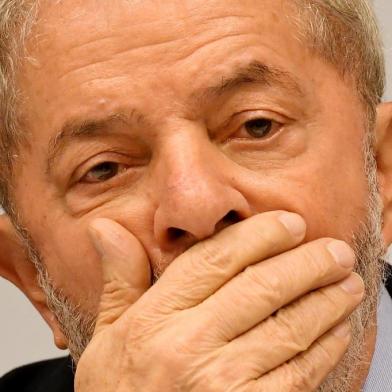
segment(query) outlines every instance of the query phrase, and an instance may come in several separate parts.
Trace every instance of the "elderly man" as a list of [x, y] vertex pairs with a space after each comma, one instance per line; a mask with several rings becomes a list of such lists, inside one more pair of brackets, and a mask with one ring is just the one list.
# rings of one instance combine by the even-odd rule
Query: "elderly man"
[[50, 326], [57, 346], [69, 349], [75, 365], [75, 377], [67, 359], [27, 366], [2, 378], [1, 391], [75, 391], [79, 392], [180, 391], [328, 391], [341, 392], [389, 390], [383, 380], [390, 377], [392, 359], [381, 351], [388, 343], [392, 303], [382, 284], [384, 246], [392, 242], [392, 114], [392, 104], [381, 103], [384, 86], [384, 68], [376, 22], [367, 0], [62, 0], [0, 0], [1, 191], [8, 218], [1, 223], [1, 274], [23, 290]]

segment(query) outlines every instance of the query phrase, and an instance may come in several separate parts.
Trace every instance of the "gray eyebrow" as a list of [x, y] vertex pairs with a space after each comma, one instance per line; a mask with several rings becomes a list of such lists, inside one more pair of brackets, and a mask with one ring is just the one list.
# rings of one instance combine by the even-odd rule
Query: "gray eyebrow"
[[276, 67], [265, 64], [255, 60], [234, 70], [229, 76], [224, 76], [217, 85], [202, 89], [193, 94], [192, 97], [199, 102], [205, 102], [206, 100], [221, 96], [246, 84], [251, 84], [256, 83], [262, 86], [269, 87], [276, 86], [288, 92], [288, 93], [303, 97], [305, 94], [299, 83], [294, 76], [294, 75], [289, 72]]
[[49, 174], [57, 157], [61, 153], [69, 142], [75, 139], [79, 139], [91, 136], [95, 136], [106, 133], [107, 129], [112, 125], [116, 123], [121, 123], [129, 126], [133, 121], [140, 122], [144, 121], [144, 117], [135, 110], [131, 110], [131, 112], [127, 113], [123, 111], [116, 112], [102, 117], [84, 118], [75, 118], [67, 120], [55, 134], [55, 136], [49, 141], [47, 164], [47, 172]]

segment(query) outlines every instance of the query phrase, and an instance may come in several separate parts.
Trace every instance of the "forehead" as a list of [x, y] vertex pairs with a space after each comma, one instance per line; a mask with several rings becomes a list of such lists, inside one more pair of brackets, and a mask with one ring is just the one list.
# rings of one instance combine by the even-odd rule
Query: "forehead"
[[[69, 0], [56, 2], [43, 1], [39, 11], [38, 20], [27, 46], [28, 52], [21, 78], [22, 90], [26, 92], [27, 103], [39, 123], [43, 121], [51, 128], [56, 128], [66, 117], [95, 107], [97, 111], [107, 108], [121, 95], [127, 94], [127, 99], [135, 106], [149, 98], [152, 106], [155, 97], [164, 95], [182, 103], [190, 95], [234, 68], [255, 60], [276, 66], [294, 74], [306, 74], [305, 67], [309, 57], [306, 49], [297, 39], [295, 27], [289, 21], [293, 19], [292, 2], [281, 0], [168, 0], [164, 2], [149, 0]], [[44, 119], [40, 110], [44, 106]]]
[[[133, 1], [129, 0], [69, 0], [61, 2], [44, 2], [41, 7], [38, 24], [30, 48], [35, 56], [36, 64], [63, 74], [89, 67], [86, 71], [90, 72], [105, 63], [118, 58], [124, 61], [132, 61], [134, 65], [143, 64], [144, 68], [149, 66], [149, 61], [154, 56], [154, 65], [169, 66], [173, 63], [196, 59], [203, 51], [210, 53], [217, 48], [224, 52], [225, 45], [230, 44], [230, 51], [247, 39], [251, 43], [253, 39], [276, 50], [277, 34], [283, 34], [283, 40], [288, 40], [293, 34], [293, 29], [288, 25], [291, 15], [289, 11], [291, 7], [283, 0], [247, 0], [243, 1], [217, 0], [168, 0], [164, 2], [148, 0]], [[265, 35], [264, 43], [260, 41], [261, 35]]]
[[[92, 38], [99, 37], [100, 33], [111, 32], [116, 35], [121, 34], [115, 28], [122, 24], [122, 31], [125, 36], [141, 43], [154, 36], [158, 32], [162, 41], [179, 40], [204, 31], [209, 27], [217, 27], [230, 26], [233, 19], [239, 20], [244, 17], [244, 23], [256, 20], [262, 20], [270, 26], [282, 24], [286, 25], [288, 21], [293, 15], [293, 2], [285, 0], [167, 0], [163, 2], [159, 0], [78, 0], [57, 1], [45, 0], [40, 2], [39, 15], [39, 32], [43, 34], [56, 34], [52, 37], [64, 45], [72, 35], [61, 36], [57, 35], [64, 27], [68, 30], [73, 28], [78, 30], [80, 43], [88, 36]], [[128, 32], [142, 32], [142, 36], [128, 37]], [[72, 37], [73, 44], [78, 42]]]

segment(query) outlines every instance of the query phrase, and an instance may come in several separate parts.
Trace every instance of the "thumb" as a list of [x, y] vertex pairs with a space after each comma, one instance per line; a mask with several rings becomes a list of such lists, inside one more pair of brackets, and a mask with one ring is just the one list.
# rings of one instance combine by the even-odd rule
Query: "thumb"
[[143, 247], [133, 234], [116, 222], [112, 220], [100, 218], [95, 220], [90, 224], [89, 233], [95, 247], [100, 255], [102, 260], [102, 272], [103, 286], [94, 335], [97, 334], [108, 326], [114, 323], [132, 304], [136, 302], [141, 295], [151, 286], [151, 272], [149, 260]]

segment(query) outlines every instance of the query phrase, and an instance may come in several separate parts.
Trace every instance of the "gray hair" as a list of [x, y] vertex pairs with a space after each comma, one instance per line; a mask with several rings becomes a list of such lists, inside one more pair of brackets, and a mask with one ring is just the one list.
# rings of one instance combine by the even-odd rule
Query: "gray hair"
[[23, 56], [24, 43], [30, 31], [30, 29], [34, 21], [39, 0], [0, 0], [0, 203], [8, 213], [10, 213], [11, 205], [9, 196], [12, 172], [12, 156], [18, 146], [22, 140], [24, 135], [21, 129], [18, 125], [17, 106], [17, 101], [18, 93], [16, 85], [16, 73]]
[[[377, 106], [381, 101], [385, 86], [385, 69], [383, 52], [376, 20], [370, 0], [291, 0], [296, 7], [297, 18], [294, 18], [301, 36], [315, 53], [336, 67], [344, 79], [354, 81], [359, 96], [363, 102], [366, 114], [371, 124], [374, 122]], [[17, 109], [19, 96], [15, 81], [18, 65], [23, 57], [24, 42], [36, 17], [39, 0], [0, 0], [0, 202], [8, 213], [12, 214], [11, 193], [13, 156], [26, 137], [18, 123]]]
[[381, 102], [386, 82], [384, 54], [376, 17], [370, 0], [295, 0], [300, 15], [299, 26], [303, 32], [305, 40], [310, 44], [311, 49], [315, 51], [319, 56], [335, 66], [338, 71], [346, 78], [353, 80], [356, 84], [357, 90], [366, 107], [368, 115], [374, 120], [377, 105]]

